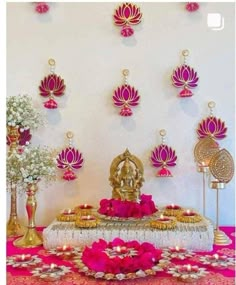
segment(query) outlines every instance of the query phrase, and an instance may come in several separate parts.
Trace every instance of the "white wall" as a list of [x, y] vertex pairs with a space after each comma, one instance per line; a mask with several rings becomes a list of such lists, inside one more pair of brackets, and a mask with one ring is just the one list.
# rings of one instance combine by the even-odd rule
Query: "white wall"
[[[207, 104], [213, 99], [216, 103], [215, 115], [222, 118], [228, 127], [228, 137], [219, 143], [234, 155], [234, 118], [235, 114], [234, 95], [234, 3], [202, 3], [199, 12], [190, 14], [184, 10], [184, 5], [179, 3], [139, 3], [143, 16], [143, 22], [135, 28], [135, 36], [124, 40], [119, 34], [120, 29], [112, 24], [112, 15], [117, 3], [53, 3], [49, 14], [41, 15], [34, 13], [32, 3], [7, 3], [7, 96], [26, 93], [32, 96], [35, 103], [44, 113], [47, 124], [33, 135], [33, 144], [44, 144], [61, 149], [66, 142], [65, 133], [69, 130], [73, 131], [75, 136], [75, 144], [83, 153], [85, 160], [84, 167], [79, 173], [79, 179], [75, 182], [67, 182], [59, 180], [48, 188], [42, 186], [38, 196], [37, 225], [48, 225], [62, 208], [75, 206], [82, 203], [97, 205], [101, 198], [112, 197], [108, 179], [110, 165], [113, 158], [124, 151], [128, 147], [130, 151], [141, 159], [145, 168], [145, 181], [142, 192], [152, 194], [158, 206], [171, 202], [201, 210], [202, 176], [197, 172], [193, 154], [194, 147], [197, 142], [196, 128], [201, 119], [209, 115]], [[66, 95], [58, 99], [59, 109], [54, 111], [43, 109], [42, 104], [43, 100], [38, 94], [38, 86], [41, 80], [48, 72], [47, 60], [52, 57], [57, 61], [56, 72], [64, 78], [67, 86]], [[193, 97], [186, 99], [176, 97], [178, 90], [171, 85], [170, 77], [173, 69], [181, 63], [181, 51], [186, 48], [190, 50], [189, 64], [197, 70], [200, 77], [199, 85]], [[178, 156], [178, 165], [172, 169], [174, 178], [155, 178], [156, 169], [151, 166], [149, 159], [151, 150], [160, 143], [159, 130], [163, 128], [167, 130], [167, 143], [175, 149]], [[119, 110], [112, 106], [112, 91], [122, 83], [122, 71], [125, 67], [130, 70], [129, 83], [139, 90], [141, 97], [141, 105], [134, 109], [134, 115], [129, 118], [123, 118], [118, 115]], [[220, 224], [231, 226], [234, 222], [234, 179], [220, 193]], [[206, 26], [208, 12], [222, 14], [225, 19], [225, 28], [221, 31], [212, 31]], [[207, 189], [207, 216], [215, 220], [215, 191]], [[19, 216], [26, 223], [25, 200], [24, 195], [19, 198]]]

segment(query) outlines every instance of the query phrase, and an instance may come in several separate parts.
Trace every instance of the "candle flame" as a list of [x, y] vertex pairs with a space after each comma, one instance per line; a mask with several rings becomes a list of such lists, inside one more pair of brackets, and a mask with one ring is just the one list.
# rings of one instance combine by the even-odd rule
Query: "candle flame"
[[187, 214], [190, 214], [190, 210], [188, 208], [186, 211]]
[[72, 212], [71, 209], [68, 209], [67, 212], [69, 214]]
[[88, 214], [87, 219], [90, 220], [91, 218], [90, 214], [89, 216]]
[[56, 266], [53, 262], [50, 266], [50, 269], [54, 269]]
[[215, 254], [213, 255], [216, 260], [220, 259], [219, 258], [219, 255], [217, 254]]
[[171, 207], [174, 208], [175, 204], [174, 206], [174, 202], [173, 204], [172, 202]]
[[164, 217], [162, 213], [160, 216], [160, 219], [164, 219]]
[[191, 265], [189, 263], [187, 266], [187, 271], [191, 271]]
[[67, 245], [63, 245], [62, 249], [65, 250], [67, 249]]
[[121, 251], [121, 247], [119, 246], [117, 246], [116, 250], [119, 254]]
[[177, 246], [175, 247], [176, 251], [179, 251], [180, 247], [179, 249], [179, 246]]
[[88, 205], [86, 204], [84, 204], [84, 208], [87, 208]]
[[23, 262], [25, 260], [25, 256], [26, 255], [22, 254], [21, 259]]

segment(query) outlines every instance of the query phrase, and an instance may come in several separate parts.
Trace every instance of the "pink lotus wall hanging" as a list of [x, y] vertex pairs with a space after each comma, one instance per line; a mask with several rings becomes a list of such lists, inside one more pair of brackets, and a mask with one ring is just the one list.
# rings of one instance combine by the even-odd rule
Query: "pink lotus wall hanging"
[[63, 79], [55, 73], [55, 60], [53, 59], [49, 59], [48, 64], [49, 62], [50, 70], [50, 74], [44, 77], [44, 79], [40, 81], [42, 82], [41, 83], [39, 87], [40, 95], [41, 96], [49, 99], [44, 103], [44, 107], [48, 109], [55, 109], [59, 106], [55, 100], [55, 96], [58, 97], [62, 97], [60, 96], [64, 95], [65, 89], [66, 87], [64, 83], [64, 79]]
[[74, 148], [72, 143], [73, 133], [68, 131], [66, 135], [69, 141], [69, 145], [59, 153], [56, 159], [57, 163], [57, 168], [64, 170], [64, 173], [62, 177], [63, 179], [68, 181], [75, 180], [77, 177], [74, 171], [75, 171], [81, 168], [84, 160], [82, 154], [78, 149]]
[[199, 8], [199, 4], [196, 2], [187, 2], [185, 5], [186, 10], [189, 12], [194, 12], [198, 10]]
[[199, 124], [197, 129], [197, 133], [200, 140], [201, 139], [209, 136], [210, 137], [216, 140], [225, 138], [226, 137], [227, 127], [225, 126], [225, 122], [220, 119], [221, 118], [216, 118], [213, 114], [213, 109], [215, 106], [215, 102], [212, 101], [208, 103], [208, 107], [210, 108], [210, 116], [202, 120]]
[[162, 141], [161, 145], [158, 145], [152, 152], [151, 156], [151, 160], [153, 167], [160, 168], [157, 173], [156, 177], [171, 177], [173, 176], [171, 172], [167, 167], [172, 167], [176, 165], [177, 156], [176, 155], [175, 150], [165, 144], [165, 140], [166, 132], [163, 128], [160, 132], [161, 137]]
[[191, 90], [190, 89], [196, 88], [198, 85], [199, 78], [196, 71], [193, 68], [186, 64], [186, 59], [189, 55], [189, 51], [185, 50], [181, 53], [184, 57], [184, 64], [176, 68], [173, 72], [172, 77], [172, 81], [173, 85], [177, 88], [182, 88], [182, 89], [179, 94], [180, 97], [191, 97], [193, 94]]
[[123, 116], [131, 116], [133, 113], [131, 109], [131, 107], [136, 107], [139, 103], [140, 96], [138, 94], [138, 90], [137, 90], [133, 87], [131, 87], [128, 83], [127, 78], [129, 74], [129, 70], [125, 69], [124, 71], [123, 69], [124, 80], [124, 84], [116, 89], [114, 92], [113, 99], [114, 105], [119, 108], [121, 108], [120, 115]]
[[46, 2], [34, 2], [35, 6], [35, 11], [40, 14], [44, 14], [48, 12], [50, 8], [49, 4]]
[[118, 7], [115, 11], [113, 17], [115, 25], [120, 26], [122, 27], [121, 31], [121, 35], [124, 37], [129, 37], [133, 35], [134, 31], [132, 27], [130, 26], [135, 25], [136, 25], [140, 23], [142, 18], [142, 14], [137, 6], [131, 3], [124, 3]]

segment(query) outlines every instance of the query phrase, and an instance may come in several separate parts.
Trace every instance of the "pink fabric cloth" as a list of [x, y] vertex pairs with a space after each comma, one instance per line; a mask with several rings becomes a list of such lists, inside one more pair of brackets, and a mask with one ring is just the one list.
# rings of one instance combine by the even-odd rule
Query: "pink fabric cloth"
[[[227, 278], [228, 282], [227, 284], [234, 284], [235, 276], [235, 272], [234, 268], [231, 268], [223, 270], [219, 270], [213, 269], [205, 265], [201, 265], [198, 261], [199, 256], [206, 254], [212, 254], [217, 253], [221, 255], [226, 255], [231, 257], [235, 257], [235, 227], [220, 227], [229, 237], [232, 240], [232, 244], [227, 246], [214, 246], [213, 252], [205, 252], [197, 253], [196, 255], [189, 259], [181, 261], [172, 260], [172, 264], [188, 264], [197, 265], [201, 267], [205, 267], [210, 273], [210, 275], [214, 274], [219, 280], [219, 275]], [[7, 256], [18, 254], [26, 254], [37, 255], [42, 259], [43, 263], [49, 264], [54, 263], [59, 265], [63, 265], [71, 267], [77, 280], [77, 275], [80, 276], [77, 270], [74, 266], [72, 262], [63, 260], [57, 257], [50, 255], [44, 249], [42, 245], [38, 247], [30, 249], [26, 249], [16, 248], [13, 244], [14, 239], [10, 238], [7, 242]], [[26, 269], [12, 268], [11, 266], [7, 266], [8, 279], [10, 278], [9, 284], [17, 284], [17, 277], [27, 276], [31, 276], [30, 272]], [[174, 278], [170, 275], [164, 272], [159, 272], [157, 277], [150, 277], [157, 279], [166, 277], [166, 280], [174, 280]], [[78, 283], [69, 283], [71, 284], [94, 284], [92, 280], [90, 283], [91, 278], [81, 276], [79, 280], [84, 280], [84, 282]], [[24, 282], [18, 284], [34, 284], [26, 281], [31, 278], [26, 278]], [[118, 284], [131, 284], [130, 281], [123, 281]], [[199, 280], [199, 284], [206, 284]], [[44, 228], [39, 228], [40, 231]], [[139, 283], [136, 279], [136, 284]], [[156, 285], [156, 282], [151, 283]], [[40, 283], [33, 283], [35, 284], [42, 284]], [[215, 284], [213, 283], [206, 283], [209, 284]], [[65, 282], [64, 284], [70, 284]], [[165, 284], [170, 284], [168, 283], [162, 283]], [[177, 284], [177, 282], [172, 284]], [[217, 282], [216, 284], [221, 284]]]

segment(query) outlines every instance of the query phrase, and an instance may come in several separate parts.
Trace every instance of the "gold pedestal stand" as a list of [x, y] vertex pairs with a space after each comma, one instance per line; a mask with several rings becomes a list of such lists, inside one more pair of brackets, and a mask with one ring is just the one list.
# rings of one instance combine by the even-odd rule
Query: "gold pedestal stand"
[[19, 221], [17, 214], [17, 198], [16, 187], [11, 186], [11, 204], [10, 215], [9, 219], [7, 223], [7, 237], [12, 237], [21, 236], [24, 234], [24, 230]]
[[203, 178], [203, 182], [202, 180], [203, 186], [203, 192], [202, 194], [203, 198], [202, 196], [203, 200], [203, 216], [205, 216], [206, 202], [206, 185], [205, 187], [206, 183], [206, 175], [209, 171], [209, 167], [207, 166], [201, 165], [199, 166], [198, 167], [198, 172], [200, 172], [204, 175], [202, 176]]
[[211, 184], [211, 188], [216, 190], [216, 228], [214, 231], [214, 244], [217, 245], [221, 245], [223, 246], [231, 244], [232, 242], [224, 232], [219, 229], [219, 190], [225, 188], [225, 183], [223, 182], [216, 181], [212, 181]]
[[28, 226], [27, 231], [24, 236], [14, 241], [14, 245], [17, 247], [31, 248], [36, 247], [43, 244], [43, 239], [41, 234], [37, 232], [36, 228], [35, 227], [35, 214], [37, 206], [37, 201], [35, 197], [36, 191], [37, 193], [38, 188], [36, 183], [32, 184], [29, 184], [27, 189], [26, 192], [28, 196], [27, 198], [26, 207], [27, 212], [28, 216]]

